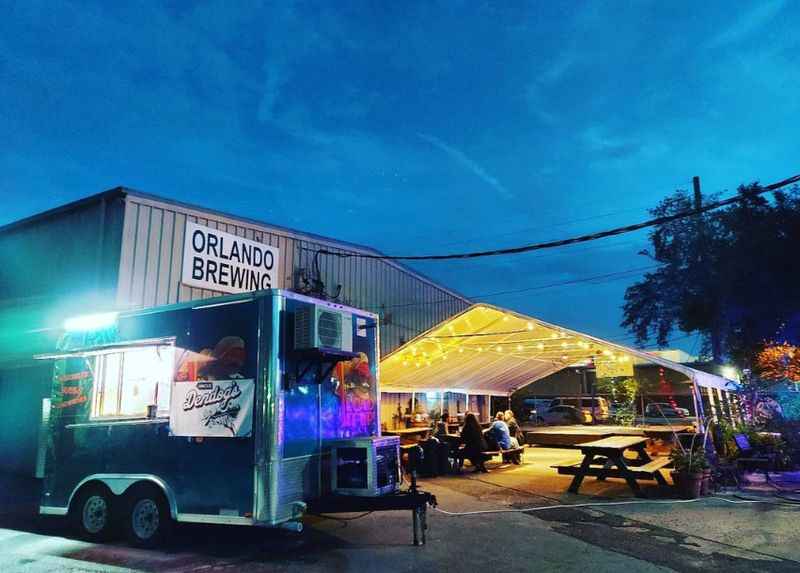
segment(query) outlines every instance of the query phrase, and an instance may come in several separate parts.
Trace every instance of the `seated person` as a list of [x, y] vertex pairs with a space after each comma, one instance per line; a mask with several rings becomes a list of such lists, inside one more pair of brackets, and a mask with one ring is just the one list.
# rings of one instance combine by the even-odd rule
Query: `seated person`
[[[504, 412], [501, 411], [497, 413], [495, 420], [489, 430], [489, 432], [496, 440], [502, 450], [507, 450], [520, 448], [516, 438], [511, 437], [508, 425], [504, 422]], [[512, 459], [513, 463], [518, 464], [520, 463], [520, 455], [515, 455]]]
[[508, 425], [504, 421], [504, 412], [498, 412], [494, 421], [489, 429], [489, 433], [494, 437], [501, 449], [505, 450], [512, 449], [512, 445], [510, 433]]
[[447, 411], [444, 411], [439, 421], [436, 422], [435, 427], [434, 436], [440, 439], [448, 435], [448, 427], [447, 423], [449, 418]]
[[519, 443], [524, 443], [524, 435], [512, 411], [507, 409], [504, 414], [504, 420], [508, 426], [510, 435], [512, 439], [512, 444], [515, 439], [517, 442], [517, 446], [514, 447], [519, 447]]
[[461, 431], [461, 439], [464, 444], [464, 453], [466, 458], [470, 460], [476, 472], [488, 473], [485, 463], [487, 457], [483, 452], [487, 451], [487, 444], [480, 425], [476, 416], [472, 413], [467, 413], [465, 417], [464, 425]]

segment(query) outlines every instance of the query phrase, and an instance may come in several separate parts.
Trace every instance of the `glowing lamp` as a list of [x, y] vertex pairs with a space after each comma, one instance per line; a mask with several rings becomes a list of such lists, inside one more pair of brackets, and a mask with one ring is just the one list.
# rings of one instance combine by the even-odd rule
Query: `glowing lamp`
[[726, 366], [722, 368], [722, 376], [730, 380], [738, 380], [738, 373], [736, 369], [730, 366]]
[[64, 323], [64, 329], [68, 331], [84, 332], [102, 329], [112, 326], [117, 322], [118, 315], [115, 311], [110, 313], [104, 313], [80, 316], [67, 319]]

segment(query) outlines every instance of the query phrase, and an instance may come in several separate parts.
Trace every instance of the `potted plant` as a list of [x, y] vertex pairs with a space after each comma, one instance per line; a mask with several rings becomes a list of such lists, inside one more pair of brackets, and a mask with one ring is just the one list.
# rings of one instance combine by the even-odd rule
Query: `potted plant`
[[677, 488], [682, 496], [687, 499], [693, 499], [700, 496], [705, 471], [709, 466], [703, 447], [693, 448], [685, 448], [679, 444], [671, 450], [670, 457], [674, 466], [674, 470], [670, 473]]

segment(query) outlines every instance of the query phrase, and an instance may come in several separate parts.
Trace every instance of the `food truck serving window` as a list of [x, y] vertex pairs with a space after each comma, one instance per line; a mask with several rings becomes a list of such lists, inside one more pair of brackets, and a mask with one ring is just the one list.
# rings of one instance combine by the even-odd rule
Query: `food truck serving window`
[[170, 391], [173, 374], [175, 352], [172, 346], [155, 345], [127, 348], [119, 351], [100, 354], [95, 357], [95, 381], [92, 399], [91, 417], [95, 419], [100, 418], [126, 418], [147, 416], [149, 406], [155, 405], [157, 414], [165, 416], [169, 414]]

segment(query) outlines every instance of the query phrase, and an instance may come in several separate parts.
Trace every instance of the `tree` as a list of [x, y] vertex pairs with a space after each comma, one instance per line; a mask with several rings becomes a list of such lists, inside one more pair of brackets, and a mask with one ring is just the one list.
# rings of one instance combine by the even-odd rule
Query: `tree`
[[774, 382], [800, 383], [800, 348], [785, 342], [780, 344], [770, 344], [766, 346], [756, 355], [755, 364], [757, 374], [761, 379]]
[[[800, 194], [796, 187], [785, 193], [776, 192], [772, 200], [753, 193], [760, 189], [757, 184], [738, 188], [743, 200], [723, 209], [670, 222], [654, 228], [649, 237], [653, 251], [650, 256], [661, 265], [626, 290], [622, 325], [634, 334], [639, 345], [653, 339], [661, 347], [666, 346], [670, 335], [677, 330], [687, 333], [700, 333], [704, 340], [703, 352], [714, 360], [733, 359], [745, 367], [750, 365], [767, 340], [779, 338], [797, 342], [800, 331], [800, 300], [795, 294], [800, 273], [800, 260], [796, 253], [800, 238]], [[651, 213], [656, 217], [690, 209], [693, 203], [687, 192], [679, 190], [662, 201]]]

